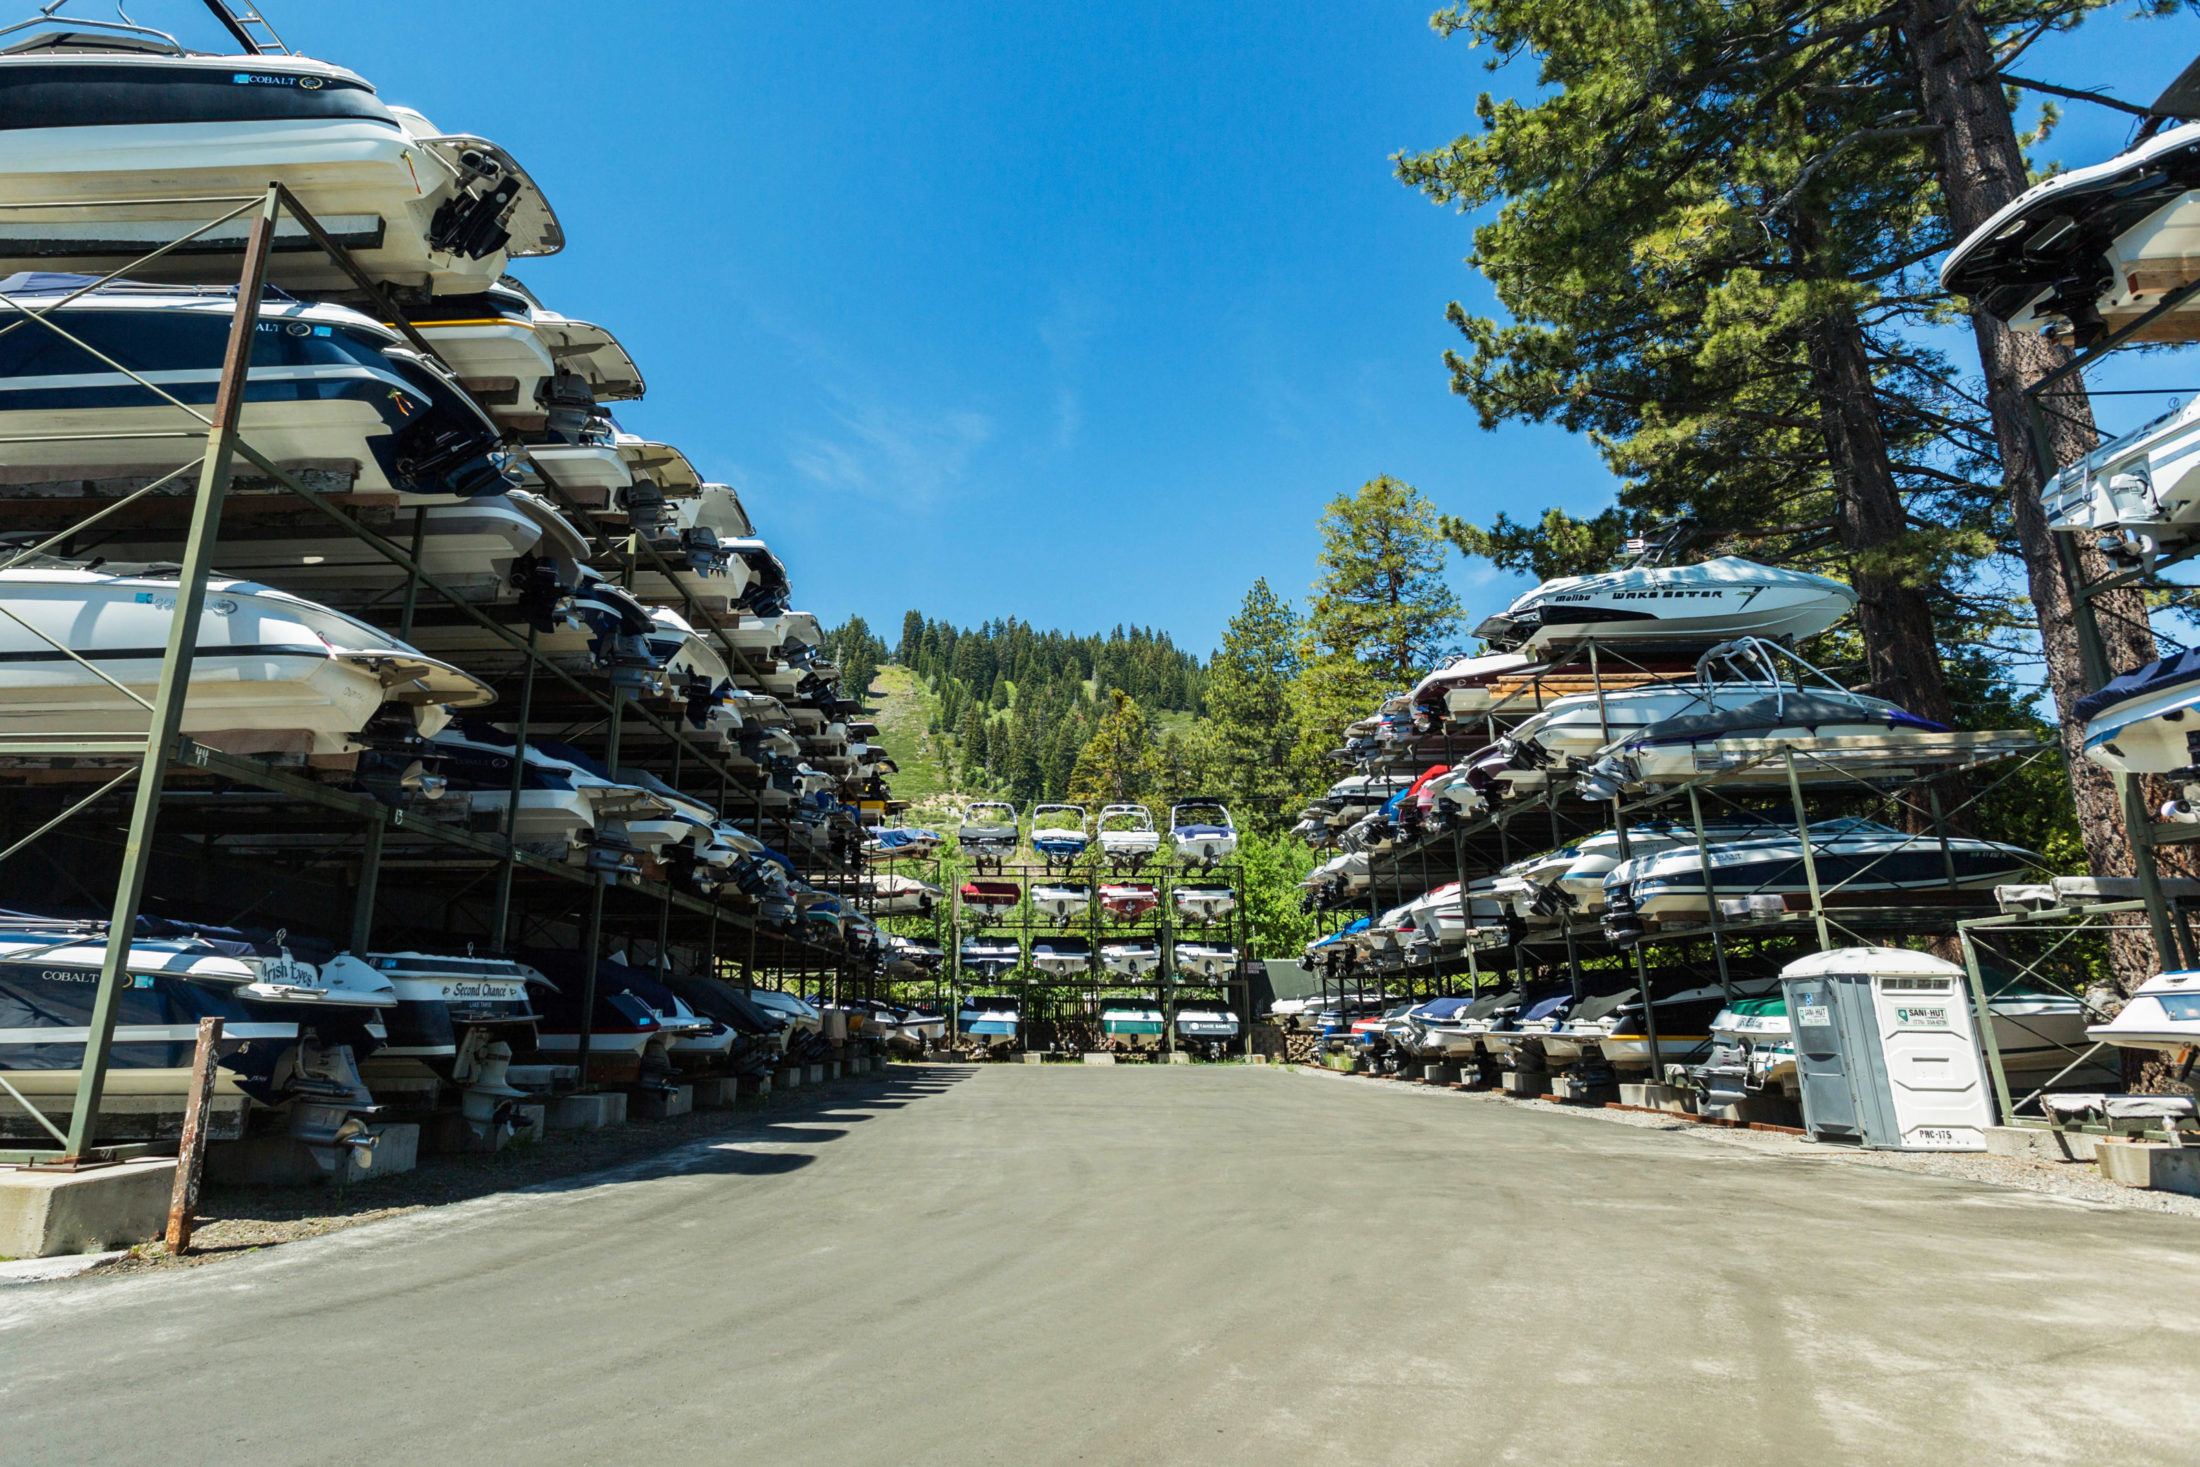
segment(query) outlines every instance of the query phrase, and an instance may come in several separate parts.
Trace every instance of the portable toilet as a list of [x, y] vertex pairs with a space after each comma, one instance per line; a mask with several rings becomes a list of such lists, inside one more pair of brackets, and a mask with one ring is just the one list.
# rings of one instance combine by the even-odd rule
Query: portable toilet
[[1925, 954], [1898, 948], [1846, 948], [1812, 955], [1785, 966], [1781, 976], [1795, 1047], [1804, 1123], [1813, 1138], [1885, 1149], [1983, 1151], [1985, 1129], [1994, 1124], [1993, 1106], [1962, 967]]

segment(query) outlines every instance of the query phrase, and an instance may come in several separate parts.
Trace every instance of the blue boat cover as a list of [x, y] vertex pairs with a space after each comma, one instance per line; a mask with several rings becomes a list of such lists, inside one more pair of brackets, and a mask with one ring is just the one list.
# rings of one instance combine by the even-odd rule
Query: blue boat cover
[[2150, 695], [2184, 683], [2200, 680], [2200, 648], [2172, 658], [2157, 660], [2114, 678], [2097, 691], [2079, 700], [2073, 707], [2073, 716], [2082, 722], [2089, 721], [2107, 709], [2142, 696]]

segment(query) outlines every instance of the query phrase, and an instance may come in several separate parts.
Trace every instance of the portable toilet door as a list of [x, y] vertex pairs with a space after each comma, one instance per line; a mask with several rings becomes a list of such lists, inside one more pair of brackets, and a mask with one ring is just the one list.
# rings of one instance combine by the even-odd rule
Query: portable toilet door
[[1787, 966], [1782, 973], [1796, 1043], [1806, 1125], [1814, 1135], [1886, 1149], [1980, 1151], [1993, 1115], [1962, 968], [1929, 955], [1902, 949], [1856, 948], [1812, 955]]
[[1810, 958], [1783, 969], [1783, 990], [1796, 1054], [1801, 1106], [1806, 1131], [1816, 1140], [1885, 1146], [1895, 1130], [1883, 1078], [1871, 1072], [1868, 976], [1824, 971], [1822, 963], [1798, 974]]

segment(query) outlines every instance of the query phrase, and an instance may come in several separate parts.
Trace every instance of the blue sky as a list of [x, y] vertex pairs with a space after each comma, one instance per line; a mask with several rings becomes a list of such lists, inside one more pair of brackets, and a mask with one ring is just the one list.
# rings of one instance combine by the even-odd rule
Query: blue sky
[[[1303, 596], [1326, 500], [1386, 471], [1468, 518], [1602, 507], [1613, 481], [1586, 441], [1522, 425], [1484, 434], [1442, 371], [1448, 299], [1488, 312], [1491, 295], [1464, 264], [1470, 224], [1396, 184], [1387, 155], [1438, 144], [1468, 127], [1476, 93], [1533, 85], [1525, 67], [1491, 79], [1478, 53], [1426, 29], [1431, 0], [1289, 0], [1261, 7], [1085, 0], [1019, 7], [954, 0], [852, 11], [738, 1], [673, 5], [471, 0], [428, 30], [417, 2], [267, 5], [293, 47], [358, 69], [390, 99], [510, 146], [550, 194], [571, 243], [519, 272], [551, 306], [616, 330], [643, 368], [652, 391], [620, 415], [630, 429], [679, 443], [709, 476], [735, 483], [791, 571], [800, 601], [831, 622], [856, 611], [890, 634], [910, 606], [966, 623], [1007, 615], [1073, 630], [1148, 623], [1208, 649], [1255, 576]], [[2145, 102], [2200, 46], [2200, 25], [2108, 17], [2035, 48], [2024, 72]], [[2118, 150], [2129, 120], [2077, 105], [2047, 155], [2083, 164]], [[1453, 559], [1455, 583], [1475, 615], [1508, 600], [1513, 582]], [[212, 44], [197, 4], [146, 0], [130, 12]]]

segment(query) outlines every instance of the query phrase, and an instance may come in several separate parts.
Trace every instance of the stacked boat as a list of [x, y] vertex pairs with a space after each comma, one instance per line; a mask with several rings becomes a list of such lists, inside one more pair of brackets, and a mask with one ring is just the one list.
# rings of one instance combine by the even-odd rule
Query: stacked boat
[[[58, 16], [0, 32], [0, 92], [22, 103], [0, 171], [0, 497], [9, 507], [0, 563], [0, 766], [25, 827], [47, 819], [51, 791], [95, 789], [136, 765], [177, 618], [195, 605], [180, 576], [204, 436], [232, 336], [248, 312], [236, 458], [196, 626], [180, 731], [222, 784], [171, 788], [160, 834], [231, 874], [221, 884], [158, 873], [126, 952], [80, 898], [112, 871], [20, 880], [0, 933], [9, 1021], [0, 1077], [63, 1110], [82, 1065], [90, 975], [112, 962], [126, 982], [103, 1136], [172, 1129], [196, 1017], [229, 1024], [221, 1093], [240, 1127], [285, 1129], [330, 1167], [392, 1118], [458, 1114], [478, 1142], [510, 1134], [515, 1103], [579, 1083], [647, 1084], [763, 1071], [801, 1059], [816, 1018], [721, 983], [721, 943], [765, 967], [937, 963], [911, 940], [884, 937], [860, 908], [923, 913], [943, 893], [892, 868], [858, 876], [856, 862], [922, 854], [938, 836], [884, 824], [892, 762], [735, 488], [710, 482], [680, 450], [614, 420], [650, 390], [632, 356], [606, 327], [563, 314], [512, 273], [565, 244], [543, 187], [504, 147], [384, 100], [366, 77], [265, 43], [209, 54], [145, 25]], [[242, 254], [270, 181], [284, 188], [259, 300], [238, 297]], [[364, 855], [353, 822], [331, 837], [328, 802], [372, 820]], [[524, 931], [559, 939], [526, 957], [490, 950]], [[21, 1104], [0, 1099], [8, 1134], [42, 1134]], [[344, 884], [358, 905], [342, 952]]]

